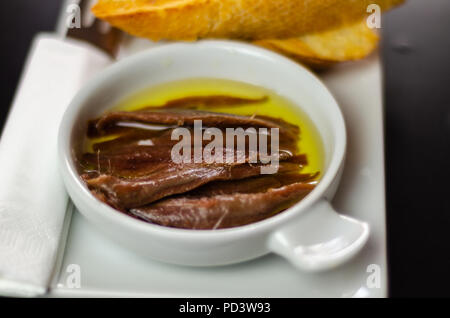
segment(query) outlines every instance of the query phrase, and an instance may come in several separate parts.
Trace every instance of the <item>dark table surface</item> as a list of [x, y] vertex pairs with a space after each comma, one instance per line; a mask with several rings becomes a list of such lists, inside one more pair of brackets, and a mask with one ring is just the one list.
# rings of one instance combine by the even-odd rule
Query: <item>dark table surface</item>
[[[450, 0], [409, 0], [408, 4], [386, 15], [383, 20], [383, 38], [382, 51], [385, 72], [386, 174], [388, 245], [390, 296], [450, 296], [450, 277], [448, 273], [450, 263], [450, 134]], [[0, 128], [3, 124], [15, 90], [31, 40], [37, 32], [54, 30], [62, 0], [15, 0], [0, 2], [0, 42], [2, 46], [0, 64]]]

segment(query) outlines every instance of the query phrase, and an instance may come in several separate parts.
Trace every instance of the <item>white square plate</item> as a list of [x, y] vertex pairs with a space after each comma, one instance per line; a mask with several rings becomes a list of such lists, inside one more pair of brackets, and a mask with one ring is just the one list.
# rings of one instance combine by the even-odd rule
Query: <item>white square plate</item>
[[[334, 95], [342, 109], [346, 121], [348, 133], [348, 151], [345, 170], [340, 187], [333, 203], [338, 211], [369, 223], [371, 227], [371, 234], [368, 244], [354, 260], [330, 272], [311, 274], [299, 272], [283, 259], [274, 255], [270, 255], [251, 261], [236, 265], [211, 268], [199, 268], [175, 266], [144, 259], [116, 245], [98, 232], [76, 211], [74, 212], [62, 263], [50, 292], [49, 297], [326, 297], [387, 297], [387, 289], [384, 162], [382, 85], [381, 66], [379, 56], [375, 55], [363, 61], [339, 66], [320, 76]], [[81, 270], [81, 288], [69, 288], [70, 273], [66, 270], [70, 264], [78, 264]], [[150, 45], [148, 41], [134, 40], [120, 53], [121, 58]]]

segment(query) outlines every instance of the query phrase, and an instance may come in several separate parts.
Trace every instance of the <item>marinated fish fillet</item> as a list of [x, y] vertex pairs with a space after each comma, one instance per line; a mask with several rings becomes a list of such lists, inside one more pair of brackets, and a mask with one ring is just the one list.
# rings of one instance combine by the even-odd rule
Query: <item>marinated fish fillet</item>
[[132, 209], [129, 212], [133, 215], [138, 217], [146, 221], [164, 226], [188, 229], [218, 229], [244, 225], [265, 219], [301, 200], [314, 189], [315, 185], [308, 183], [296, 183], [278, 188], [273, 188], [264, 192], [256, 193], [240, 193], [216, 195], [203, 197], [189, 197], [169, 198], [148, 206]]
[[[111, 140], [95, 143], [92, 146], [94, 152], [92, 155], [97, 156], [98, 152], [101, 155], [119, 154], [128, 153], [135, 150], [138, 151], [152, 150], [152, 148], [163, 148], [172, 147], [180, 141], [178, 140], [172, 140], [173, 129], [162, 131], [156, 133], [152, 131], [139, 130], [135, 129], [123, 135]], [[293, 153], [297, 152], [298, 140], [286, 139], [284, 138], [278, 141], [280, 151], [288, 151]], [[202, 137], [201, 143], [203, 147], [209, 144], [211, 140]], [[193, 129], [188, 128], [191, 136], [191, 145], [194, 146], [194, 133]], [[271, 138], [270, 131], [266, 138], [267, 138], [268, 149], [271, 150]], [[222, 145], [226, 148], [226, 134], [224, 130], [222, 130], [223, 139], [222, 140]], [[249, 138], [246, 138], [246, 149], [248, 149]], [[255, 135], [257, 142], [259, 142], [259, 137], [257, 131]], [[253, 134], [248, 133], [249, 136]]]
[[[171, 156], [172, 146], [159, 146], [157, 147], [131, 147], [120, 150], [120, 153], [85, 153], [82, 157], [81, 164], [86, 168], [102, 173], [126, 178], [145, 176], [157, 169], [165, 169], [169, 166], [174, 164]], [[250, 158], [248, 151], [238, 151], [227, 148], [223, 148], [223, 162], [226, 163], [226, 157], [233, 158], [233, 162], [238, 163], [248, 163]], [[272, 158], [276, 158], [280, 161], [284, 161], [289, 159], [296, 162], [299, 166], [303, 166], [307, 164], [305, 155], [299, 155], [295, 156], [289, 151], [285, 151], [281, 150], [278, 154], [274, 154]], [[191, 162], [194, 162], [194, 158], [195, 148], [191, 148]], [[205, 161], [197, 164], [204, 165]]]
[[169, 111], [140, 111], [128, 112], [124, 111], [110, 112], [103, 115], [95, 121], [95, 125], [91, 124], [97, 131], [101, 135], [108, 134], [108, 128], [115, 127], [117, 123], [131, 122], [148, 124], [186, 126], [193, 126], [195, 120], [201, 120], [204, 127], [224, 127], [228, 128], [239, 127], [270, 128], [279, 128], [280, 139], [283, 138], [298, 139], [299, 127], [295, 125], [287, 123], [286, 121], [265, 116], [242, 116], [230, 114], [209, 112], [196, 110], [171, 110]]
[[319, 173], [280, 173], [273, 175], [265, 175], [253, 177], [241, 180], [221, 181], [215, 181], [207, 184], [184, 194], [180, 195], [186, 197], [207, 197], [219, 195], [226, 195], [238, 193], [255, 193], [264, 192], [272, 188], [279, 188], [283, 186], [301, 182], [313, 184], [319, 176]]
[[[84, 180], [90, 189], [101, 192], [112, 202], [114, 206], [119, 206], [127, 209], [142, 206], [171, 195], [182, 193], [192, 190], [212, 181], [223, 180], [237, 180], [259, 175], [261, 171], [262, 164], [249, 165], [251, 164], [185, 164], [179, 165], [171, 163], [161, 163], [154, 165], [149, 165], [149, 169], [144, 177], [129, 178], [122, 178], [107, 174], [103, 174], [94, 177], [90, 174], [83, 175]], [[301, 166], [295, 162], [279, 162], [279, 172], [296, 172], [300, 170]]]
[[225, 95], [215, 95], [211, 96], [193, 96], [172, 100], [168, 102], [161, 106], [150, 106], [146, 109], [150, 110], [155, 109], [197, 109], [201, 107], [213, 108], [227, 106], [240, 106], [244, 105], [262, 103], [268, 100], [267, 96], [252, 99], [250, 98], [244, 98]]
[[159, 130], [154, 130], [136, 129], [134, 128], [127, 131], [115, 138], [107, 141], [97, 142], [92, 145], [93, 150], [96, 154], [98, 150], [103, 153], [115, 153], [119, 151], [125, 147], [135, 147], [155, 146], [168, 145], [166, 144], [175, 145], [178, 141], [174, 140], [173, 142], [171, 139], [173, 129]]

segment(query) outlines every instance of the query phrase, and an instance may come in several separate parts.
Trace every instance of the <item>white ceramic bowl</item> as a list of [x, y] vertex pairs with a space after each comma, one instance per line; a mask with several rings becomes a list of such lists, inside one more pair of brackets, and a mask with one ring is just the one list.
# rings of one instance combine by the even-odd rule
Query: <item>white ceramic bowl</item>
[[[254, 46], [228, 41], [202, 41], [195, 43], [169, 44], [149, 50], [120, 61], [107, 69], [86, 85], [73, 100], [65, 114], [60, 128], [58, 146], [60, 168], [68, 192], [80, 212], [90, 221], [114, 240], [131, 250], [158, 260], [178, 264], [203, 266], [230, 264], [255, 258], [271, 252], [279, 254], [301, 269], [311, 271], [323, 270], [339, 265], [353, 256], [364, 246], [369, 234], [368, 224], [335, 213], [328, 202], [335, 193], [343, 167], [346, 145], [346, 136], [344, 120], [338, 105], [323, 83], [305, 68], [277, 54]], [[250, 83], [268, 88], [296, 103], [312, 120], [318, 129], [325, 148], [325, 169], [322, 179], [316, 188], [300, 202], [287, 210], [263, 221], [235, 228], [218, 230], [189, 230], [169, 228], [142, 222], [117, 211], [95, 199], [79, 177], [74, 161], [74, 154], [85, 134], [87, 120], [95, 117], [113, 106], [124, 97], [157, 84], [178, 80], [199, 77], [228, 79]]]

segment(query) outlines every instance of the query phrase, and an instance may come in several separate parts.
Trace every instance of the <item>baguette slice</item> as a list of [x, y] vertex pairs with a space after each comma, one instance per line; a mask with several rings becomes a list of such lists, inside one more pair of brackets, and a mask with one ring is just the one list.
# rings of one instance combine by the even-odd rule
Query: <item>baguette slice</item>
[[194, 40], [200, 38], [225, 38], [255, 40], [276, 38], [280, 39], [296, 37], [309, 33], [314, 33], [356, 22], [367, 16], [367, 8], [369, 4], [378, 3], [383, 11], [405, 0], [256, 0], [99, 0], [92, 10], [96, 16], [135, 36], [142, 37], [157, 41], [162, 39], [171, 40]]
[[367, 56], [376, 49], [379, 41], [379, 35], [373, 30], [368, 28], [365, 20], [360, 22], [328, 31], [305, 35], [300, 37], [281, 40], [275, 39], [262, 40], [253, 42], [255, 44], [269, 49], [290, 57], [315, 69], [323, 69], [331, 66], [337, 63], [361, 59]]

